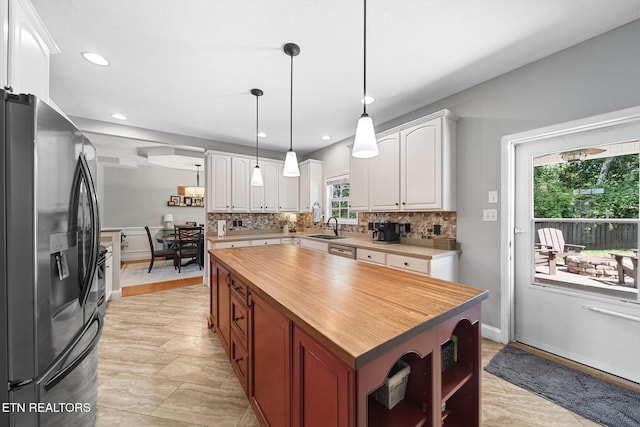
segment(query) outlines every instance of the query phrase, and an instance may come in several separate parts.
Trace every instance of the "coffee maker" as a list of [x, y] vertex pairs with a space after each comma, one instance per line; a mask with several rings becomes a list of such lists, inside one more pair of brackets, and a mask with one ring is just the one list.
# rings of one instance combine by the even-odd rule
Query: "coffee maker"
[[384, 222], [379, 224], [374, 228], [373, 235], [373, 239], [374, 243], [400, 243], [400, 238], [399, 223], [391, 222]]

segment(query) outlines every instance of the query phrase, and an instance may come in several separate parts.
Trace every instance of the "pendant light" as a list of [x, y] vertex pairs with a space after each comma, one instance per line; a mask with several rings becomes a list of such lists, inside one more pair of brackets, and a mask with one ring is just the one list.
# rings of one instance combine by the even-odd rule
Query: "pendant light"
[[285, 54], [291, 57], [291, 62], [290, 101], [290, 148], [286, 155], [283, 173], [283, 176], [288, 177], [296, 177], [300, 176], [300, 173], [296, 154], [293, 150], [292, 145], [292, 128], [293, 94], [293, 57], [298, 55], [300, 53], [300, 49], [298, 45], [293, 43], [288, 43], [284, 45], [283, 50]]
[[[370, 158], [378, 155], [378, 150], [372, 118], [366, 113], [366, 107], [367, 103], [363, 101], [363, 113], [359, 119], [358, 119], [352, 152], [352, 156], [358, 158]], [[366, 90], [366, 0], [364, 0], [364, 49], [363, 86], [363, 99], [366, 99], [367, 95]]]
[[259, 97], [263, 95], [263, 91], [259, 89], [252, 89], [250, 93], [256, 97], [256, 131], [255, 135], [256, 139], [256, 165], [253, 171], [250, 186], [264, 186], [264, 183], [261, 170], [258, 163], [258, 139], [259, 127], [258, 123], [259, 115], [259, 108], [258, 103]]

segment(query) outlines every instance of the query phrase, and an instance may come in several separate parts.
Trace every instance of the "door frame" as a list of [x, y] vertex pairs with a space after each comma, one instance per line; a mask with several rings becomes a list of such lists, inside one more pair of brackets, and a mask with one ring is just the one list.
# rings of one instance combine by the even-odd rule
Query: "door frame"
[[[515, 265], [513, 239], [515, 234], [515, 150], [517, 145], [532, 142], [588, 131], [606, 128], [640, 121], [640, 106], [594, 116], [505, 136], [501, 138], [501, 192], [503, 196], [503, 202], [501, 206], [501, 216], [502, 220], [500, 237], [501, 281], [501, 307], [500, 342], [506, 344], [512, 341], [515, 336], [515, 295], [514, 290], [515, 284], [514, 277]], [[563, 147], [558, 147], [559, 151]]]

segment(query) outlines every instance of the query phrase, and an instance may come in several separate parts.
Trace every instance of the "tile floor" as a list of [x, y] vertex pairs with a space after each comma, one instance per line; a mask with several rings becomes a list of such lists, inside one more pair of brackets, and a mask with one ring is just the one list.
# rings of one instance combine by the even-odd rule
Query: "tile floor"
[[[204, 426], [227, 427], [246, 427], [259, 425], [215, 333], [208, 329], [206, 319], [209, 309], [208, 288], [202, 284], [178, 289], [124, 298], [110, 302], [105, 319], [105, 326], [99, 349], [99, 389], [97, 426], [152, 426], [191, 427]], [[596, 426], [596, 424], [483, 371], [482, 376], [482, 402], [483, 426], [533, 426]], [[483, 366], [503, 345], [483, 339]]]

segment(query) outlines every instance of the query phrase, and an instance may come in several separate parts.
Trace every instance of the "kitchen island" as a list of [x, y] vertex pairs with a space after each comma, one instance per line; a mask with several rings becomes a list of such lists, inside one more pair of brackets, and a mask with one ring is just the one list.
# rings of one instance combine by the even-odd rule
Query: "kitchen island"
[[[211, 250], [211, 312], [209, 323], [216, 331], [261, 423], [265, 425], [335, 425], [339, 426], [416, 425], [440, 426], [444, 417], [444, 425], [480, 425], [480, 303], [489, 293], [471, 287], [343, 258], [289, 245], [266, 246]], [[400, 360], [411, 368], [404, 398], [389, 410], [374, 398], [390, 370]]]

